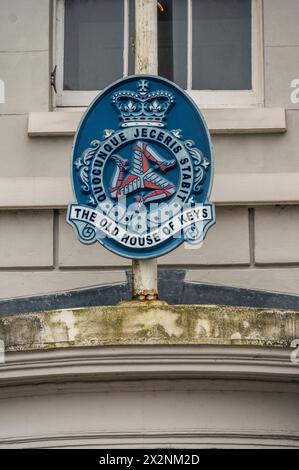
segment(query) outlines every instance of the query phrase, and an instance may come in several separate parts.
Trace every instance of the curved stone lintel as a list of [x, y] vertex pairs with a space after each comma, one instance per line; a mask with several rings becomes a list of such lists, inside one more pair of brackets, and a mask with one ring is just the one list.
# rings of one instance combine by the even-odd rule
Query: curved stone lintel
[[5, 362], [0, 365], [0, 448], [13, 447], [90, 447], [137, 446], [142, 445], [159, 447], [168, 446], [223, 447], [227, 446], [298, 447], [298, 422], [296, 413], [299, 388], [299, 365], [291, 361], [291, 342], [299, 333], [299, 314], [291, 311], [213, 306], [171, 306], [163, 304], [138, 305], [128, 303], [112, 307], [60, 310], [27, 314], [9, 315], [0, 319], [0, 338], [4, 339], [6, 347]]
[[[98, 382], [109, 382], [109, 391], [111, 387], [111, 382], [118, 382], [117, 388], [128, 387], [129, 381], [152, 380], [164, 380], [181, 379], [185, 381], [194, 379], [203, 381], [213, 379], [229, 381], [236, 379], [255, 382], [254, 389], [259, 385], [257, 381], [278, 382], [293, 382], [298, 394], [299, 365], [291, 362], [290, 358], [291, 350], [280, 348], [252, 347], [220, 345], [184, 345], [154, 346], [136, 345], [134, 346], [67, 348], [38, 351], [17, 352], [9, 353], [6, 362], [0, 366], [0, 393], [1, 397], [7, 392], [10, 397], [18, 393], [24, 394], [24, 389], [12, 389], [11, 386], [20, 385], [52, 384], [64, 383], [64, 389], [69, 382], [73, 391], [75, 383], [87, 384]], [[246, 387], [248, 391], [248, 382]], [[47, 385], [47, 394], [49, 389]]]

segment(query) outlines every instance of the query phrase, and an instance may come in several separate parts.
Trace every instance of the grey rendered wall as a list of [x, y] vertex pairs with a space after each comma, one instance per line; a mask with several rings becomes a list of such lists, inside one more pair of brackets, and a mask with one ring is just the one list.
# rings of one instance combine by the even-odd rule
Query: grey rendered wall
[[[55, 177], [68, 177], [72, 137], [27, 137], [28, 111], [47, 111], [51, 109], [49, 80], [52, 58], [50, 34], [51, 10], [50, 0], [1, 0], [0, 29], [0, 79], [4, 80], [6, 88], [6, 102], [0, 105], [0, 182], [12, 178], [17, 193], [19, 178], [48, 176]], [[160, 259], [160, 263], [172, 267], [180, 266], [188, 269], [187, 279], [236, 286], [298, 293], [299, 277], [299, 200], [296, 206], [243, 206], [217, 207], [217, 225], [211, 230], [203, 247], [199, 250], [190, 250], [183, 247]], [[0, 298], [51, 292], [125, 280], [124, 269], [129, 266], [129, 262], [106, 251], [99, 246], [86, 247], [77, 242], [71, 229], [65, 222], [65, 209], [41, 209], [37, 207], [11, 210], [2, 207], [0, 213]], [[217, 173], [288, 173], [299, 172], [299, 104], [295, 105], [290, 102], [290, 82], [299, 76], [299, 30], [297, 23], [299, 4], [297, 0], [285, 0], [282, 8], [280, 0], [264, 0], [264, 49], [265, 107], [284, 107], [287, 111], [287, 133], [258, 135], [213, 135]]]
[[290, 350], [285, 348], [274, 348], [200, 345], [186, 346], [143, 346], [66, 348], [37, 351], [19, 351], [7, 355], [7, 364], [1, 368], [0, 413], [0, 448], [19, 447], [97, 447], [146, 448], [177, 447], [181, 448], [218, 447], [298, 447], [298, 368], [290, 362]]

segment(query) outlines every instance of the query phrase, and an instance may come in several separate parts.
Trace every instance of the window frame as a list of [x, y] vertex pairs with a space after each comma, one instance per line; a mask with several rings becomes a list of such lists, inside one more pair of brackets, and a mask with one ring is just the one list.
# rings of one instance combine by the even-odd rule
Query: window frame
[[[102, 90], [92, 90], [88, 91], [84, 90], [63, 90], [63, 84], [64, 76], [63, 72], [64, 62], [64, 28], [65, 0], [56, 0], [55, 10], [55, 29], [54, 33], [55, 41], [55, 51], [54, 62], [57, 66], [56, 81], [57, 94], [55, 94], [55, 107], [87, 107], [90, 103], [97, 95]], [[123, 0], [124, 6], [124, 38], [123, 61], [123, 76], [128, 76], [129, 60], [129, 0]]]
[[[235, 108], [258, 107], [264, 106], [264, 82], [263, 69], [264, 65], [263, 46], [263, 0], [252, 0], [252, 45], [251, 49], [252, 65], [252, 90], [192, 90], [192, 0], [186, 0], [188, 9], [187, 14], [188, 18], [187, 33], [188, 54], [187, 65], [187, 92], [201, 108]], [[53, 49], [54, 54], [53, 63], [57, 65], [56, 82], [57, 94], [53, 93], [53, 99], [54, 107], [61, 108], [86, 108], [101, 90], [83, 91], [85, 90], [63, 90], [64, 37], [64, 8], [65, 0], [56, 0], [55, 5], [54, 38], [55, 46]], [[128, 76], [129, 54], [130, 41], [129, 34], [129, 0], [123, 0], [124, 4], [124, 39], [123, 62], [123, 76]]]

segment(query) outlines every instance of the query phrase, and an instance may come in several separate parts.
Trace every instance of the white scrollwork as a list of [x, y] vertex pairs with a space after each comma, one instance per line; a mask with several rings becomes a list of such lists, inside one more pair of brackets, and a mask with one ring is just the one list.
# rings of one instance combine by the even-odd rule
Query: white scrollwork
[[193, 185], [193, 191], [198, 194], [202, 189], [202, 183], [205, 178], [206, 172], [210, 164], [206, 157], [204, 157], [203, 152], [194, 146], [194, 142], [191, 140], [186, 140], [184, 144], [188, 150], [192, 158], [194, 167], [194, 171], [195, 175]]
[[87, 224], [86, 224], [82, 230], [81, 233], [81, 237], [86, 241], [90, 241], [94, 239], [96, 235], [96, 231], [95, 230], [91, 225]]
[[79, 177], [82, 183], [81, 186], [84, 192], [90, 192], [89, 173], [89, 168], [95, 154], [99, 147], [101, 143], [99, 140], [93, 140], [88, 148], [83, 152], [81, 157], [75, 160], [75, 164], [76, 168], [79, 173]]

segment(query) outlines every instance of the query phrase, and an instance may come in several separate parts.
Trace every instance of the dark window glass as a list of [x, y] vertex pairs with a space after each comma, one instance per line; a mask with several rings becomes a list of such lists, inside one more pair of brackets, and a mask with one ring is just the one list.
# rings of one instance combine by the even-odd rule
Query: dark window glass
[[248, 90], [252, 88], [251, 67], [251, 0], [193, 0], [192, 15], [193, 19], [192, 32], [193, 37], [192, 52], [192, 88], [204, 90], [208, 89], [217, 90]]
[[124, 21], [124, 0], [65, 0], [64, 68], [64, 90], [97, 90], [102, 89], [113, 81], [123, 76]]
[[160, 0], [158, 3], [158, 71], [160, 75], [178, 84], [183, 88], [187, 87], [187, 0]]
[[[246, 90], [252, 88], [251, 69], [251, 0], [192, 0], [192, 88], [203, 90]], [[113, 81], [123, 76], [124, 30], [124, 0], [65, 0], [64, 89], [69, 90], [97, 90], [102, 89]], [[188, 50], [187, 46], [188, 26], [187, 0], [159, 0], [157, 4], [158, 12], [158, 73], [187, 89], [187, 64]], [[129, 0], [129, 31], [128, 74], [134, 73], [134, 37], [135, 33], [134, 20], [134, 0]]]

